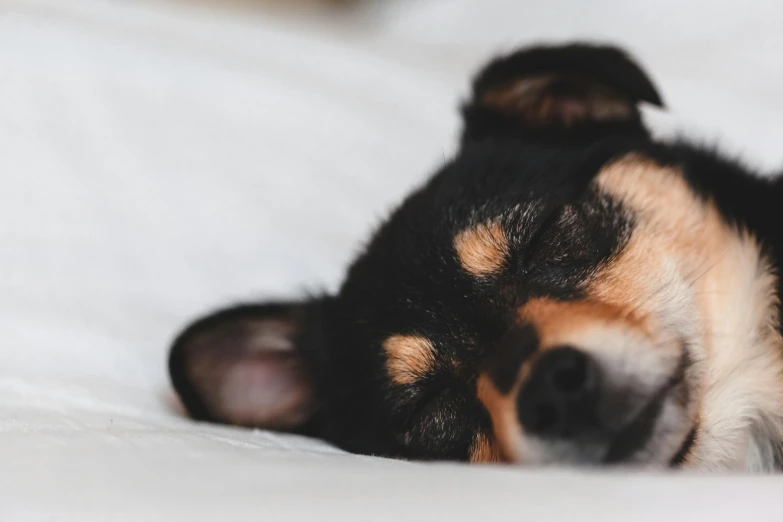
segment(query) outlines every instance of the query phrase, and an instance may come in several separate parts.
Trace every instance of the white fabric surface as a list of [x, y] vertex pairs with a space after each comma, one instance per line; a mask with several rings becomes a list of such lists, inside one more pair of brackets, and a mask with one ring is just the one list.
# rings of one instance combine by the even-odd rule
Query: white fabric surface
[[176, 329], [209, 308], [244, 299], [297, 295], [308, 289], [335, 288], [350, 257], [385, 212], [452, 152], [458, 125], [455, 106], [467, 89], [467, 77], [489, 54], [531, 41], [586, 37], [619, 42], [634, 51], [658, 81], [673, 115], [649, 114], [662, 133], [684, 128], [767, 169], [783, 164], [783, 69], [779, 60], [783, 4], [774, 0], [680, 2], [615, 0], [526, 2], [515, 0], [381, 0], [353, 14], [227, 14], [188, 4], [110, 0], [1, 0], [0, 13], [0, 520], [467, 520], [738, 520], [783, 520], [783, 478], [588, 473], [415, 464], [344, 454], [320, 442], [275, 434], [194, 423], [182, 417], [164, 371], [167, 346]]

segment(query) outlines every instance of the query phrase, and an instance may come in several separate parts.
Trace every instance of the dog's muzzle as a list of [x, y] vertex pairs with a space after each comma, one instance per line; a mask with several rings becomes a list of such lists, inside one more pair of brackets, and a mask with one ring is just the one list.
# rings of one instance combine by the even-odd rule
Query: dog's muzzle
[[[581, 344], [574, 342], [536, 347], [501, 346], [500, 350], [532, 354], [519, 365], [513, 385], [502, 383], [502, 374], [512, 371], [507, 367], [500, 372], [489, 369], [479, 379], [479, 397], [490, 412], [496, 437], [507, 460], [528, 465], [614, 465], [626, 463], [665, 465], [672, 461], [693, 427], [689, 412], [686, 380], [687, 352], [680, 341], [666, 346], [607, 328], [585, 331]], [[497, 365], [517, 364], [518, 359], [502, 355], [493, 362]], [[637, 342], [633, 348], [624, 349], [606, 344]], [[541, 343], [536, 337], [527, 336], [526, 342]], [[519, 342], [520, 335], [510, 335], [514, 342]]]

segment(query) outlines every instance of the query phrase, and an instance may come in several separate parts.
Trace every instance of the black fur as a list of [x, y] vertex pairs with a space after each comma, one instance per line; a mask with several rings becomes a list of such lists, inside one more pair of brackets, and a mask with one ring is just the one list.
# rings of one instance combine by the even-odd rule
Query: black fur
[[488, 353], [483, 364], [484, 371], [501, 393], [507, 394], [515, 383], [521, 366], [537, 349], [539, 341], [536, 330], [528, 324], [511, 329], [498, 344], [497, 348]]

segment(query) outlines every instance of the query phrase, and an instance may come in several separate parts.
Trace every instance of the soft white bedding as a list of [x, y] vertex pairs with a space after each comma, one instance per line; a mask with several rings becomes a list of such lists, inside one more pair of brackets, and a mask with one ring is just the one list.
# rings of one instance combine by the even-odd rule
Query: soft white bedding
[[309, 289], [334, 289], [348, 260], [384, 212], [452, 151], [457, 130], [456, 105], [467, 88], [467, 76], [491, 53], [533, 40], [589, 37], [617, 41], [633, 50], [656, 78], [675, 117], [649, 114], [662, 133], [683, 128], [769, 169], [783, 164], [783, 68], [779, 59], [783, 5], [775, 1], [716, 2], [642, 1], [384, 0], [351, 15], [230, 15], [182, 3], [93, 0], [4, 0], [0, 2], [0, 520], [494, 520], [783, 520], [783, 478], [601, 474], [413, 464], [344, 454], [317, 441], [263, 432], [197, 424], [182, 417], [168, 384], [165, 368], [166, 346], [177, 329], [202, 311], [233, 301], [300, 294]]

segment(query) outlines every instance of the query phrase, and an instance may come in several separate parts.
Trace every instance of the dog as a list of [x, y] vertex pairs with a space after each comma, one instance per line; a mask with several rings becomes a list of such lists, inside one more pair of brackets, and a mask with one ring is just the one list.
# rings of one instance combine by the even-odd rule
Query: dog
[[781, 286], [777, 273], [783, 256], [782, 181], [760, 175], [711, 150], [681, 141], [656, 141], [642, 122], [639, 104], [664, 105], [652, 81], [630, 56], [616, 47], [577, 43], [526, 48], [493, 60], [478, 73], [462, 110], [463, 129], [457, 154], [391, 213], [350, 267], [338, 293], [296, 301], [238, 305], [201, 318], [178, 335], [169, 354], [171, 382], [194, 419], [291, 432], [322, 438], [350, 452], [412, 460], [448, 460], [540, 466], [623, 466], [773, 472], [783, 467], [783, 342], [779, 309]]

